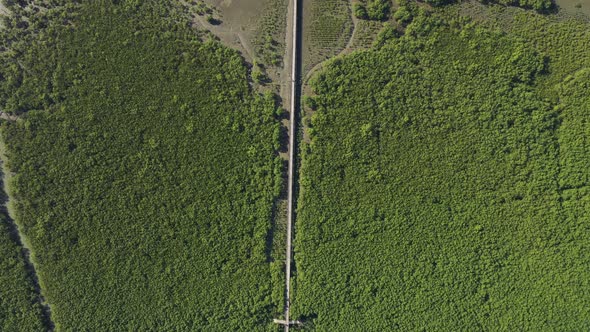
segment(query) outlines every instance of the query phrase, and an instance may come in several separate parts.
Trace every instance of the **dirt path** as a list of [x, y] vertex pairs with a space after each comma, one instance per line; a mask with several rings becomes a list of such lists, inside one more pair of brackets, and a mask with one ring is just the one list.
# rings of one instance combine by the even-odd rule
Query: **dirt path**
[[[359, 20], [358, 19], [354, 14], [351, 8], [351, 16], [353, 23], [353, 30], [351, 34], [351, 36], [345, 47], [339, 54], [340, 55], [346, 52], [351, 50], [353, 46], [353, 43], [355, 39], [358, 28], [357, 30]], [[352, 1], [350, 4], [351, 4], [352, 7]]]

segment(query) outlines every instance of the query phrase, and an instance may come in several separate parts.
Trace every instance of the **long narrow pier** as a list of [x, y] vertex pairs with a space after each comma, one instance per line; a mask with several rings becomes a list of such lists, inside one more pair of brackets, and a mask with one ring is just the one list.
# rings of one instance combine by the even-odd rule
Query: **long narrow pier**
[[289, 332], [289, 328], [291, 324], [290, 317], [291, 291], [290, 293], [291, 276], [292, 254], [292, 234], [294, 214], [294, 179], [296, 159], [295, 153], [296, 149], [297, 123], [299, 78], [298, 77], [299, 71], [298, 64], [300, 63], [299, 58], [300, 53], [299, 50], [299, 10], [300, 0], [292, 0], [291, 3], [293, 7], [293, 14], [291, 42], [292, 47], [291, 70], [291, 81], [290, 108], [289, 112], [290, 116], [289, 122], [290, 126], [289, 133], [289, 150], [288, 173], [288, 196], [287, 219], [287, 237], [286, 260], [285, 274], [286, 278], [285, 291], [285, 310], [283, 324], [284, 324], [285, 332]]

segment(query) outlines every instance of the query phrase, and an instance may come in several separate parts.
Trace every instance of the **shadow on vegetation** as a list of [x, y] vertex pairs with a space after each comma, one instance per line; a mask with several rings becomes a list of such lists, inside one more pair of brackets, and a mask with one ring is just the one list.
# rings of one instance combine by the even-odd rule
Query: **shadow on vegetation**
[[32, 264], [30, 250], [24, 246], [17, 226], [15, 222], [8, 213], [7, 205], [8, 203], [8, 197], [5, 191], [4, 183], [5, 179], [3, 171], [0, 168], [0, 212], [1, 218], [5, 220], [9, 233], [10, 238], [21, 250], [21, 255], [27, 275], [30, 280], [35, 292], [37, 295], [37, 299], [42, 311], [42, 322], [48, 331], [53, 331], [55, 327], [51, 319], [51, 309], [45, 302], [41, 293], [41, 289], [35, 268]]

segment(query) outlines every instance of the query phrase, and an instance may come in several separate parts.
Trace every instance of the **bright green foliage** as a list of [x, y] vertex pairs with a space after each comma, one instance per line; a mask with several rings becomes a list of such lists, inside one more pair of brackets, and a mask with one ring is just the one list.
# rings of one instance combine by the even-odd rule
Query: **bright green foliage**
[[[564, 290], [573, 296], [578, 297], [590, 298], [590, 277], [581, 278], [586, 275], [590, 264], [590, 257], [587, 246], [579, 245], [590, 243], [590, 233], [587, 228], [590, 223], [590, 147], [588, 143], [590, 136], [590, 124], [588, 120], [590, 111], [590, 68], [585, 68], [572, 75], [559, 87], [561, 104], [557, 107], [560, 113], [561, 123], [558, 132], [559, 142], [559, 159], [560, 175], [558, 180], [561, 192], [562, 204], [565, 216], [565, 221], [555, 235], [566, 249], [562, 254], [564, 257], [562, 265], [569, 270], [563, 275], [563, 279], [580, 287], [580, 293], [574, 295], [569, 287]], [[578, 309], [580, 314], [584, 314], [586, 325], [580, 324], [582, 330], [588, 330], [588, 303], [580, 303]]]
[[393, 16], [396, 21], [402, 24], [406, 24], [410, 23], [413, 17], [413, 11], [411, 7], [407, 6], [400, 6], [395, 12]]
[[563, 104], [556, 106], [539, 94], [536, 83], [547, 69], [543, 56], [521, 40], [483, 29], [451, 27], [420, 15], [407, 29], [404, 37], [392, 40], [379, 49], [356, 53], [335, 60], [313, 81], [317, 110], [312, 119], [312, 141], [304, 149], [296, 238], [297, 287], [295, 291], [294, 314], [307, 322], [308, 328], [320, 331], [469, 331], [473, 330], [578, 331], [590, 329], [590, 256], [588, 188], [588, 135], [589, 75], [583, 72], [564, 85]]
[[[15, 56], [19, 55], [23, 57], [29, 46], [41, 31], [51, 30], [53, 25], [48, 22], [62, 22], [66, 24], [70, 21], [77, 6], [74, 2], [63, 4], [67, 0], [48, 0], [46, 1], [38, 1], [34, 5], [23, 1], [16, 3], [8, 1], [4, 3], [11, 3], [10, 10], [11, 16], [2, 16], [4, 28], [0, 30], [0, 41], [2, 46], [0, 54], [0, 74], [0, 108], [1, 112], [16, 113], [35, 107], [43, 107], [49, 105], [51, 96], [46, 93], [51, 84], [50, 80], [46, 77], [44, 82], [29, 67], [27, 72], [22, 69], [24, 59], [15, 60]], [[39, 62], [49, 61], [44, 56], [37, 54]], [[48, 3], [45, 9], [42, 3]], [[22, 85], [26, 89], [19, 89]], [[32, 58], [26, 61], [33, 62]], [[38, 11], [42, 13], [32, 14]]]
[[590, 68], [585, 68], [566, 78], [564, 82], [558, 86], [561, 104], [557, 107], [561, 114], [560, 137], [560, 162], [561, 168], [560, 179], [560, 187], [565, 190], [576, 190], [585, 187], [590, 181], [590, 170], [588, 162], [590, 158], [590, 145], [587, 144], [586, 138], [590, 133], [587, 117], [590, 110]]
[[430, 14], [428, 10], [422, 6], [419, 6], [416, 2], [406, 1], [401, 1], [400, 5], [394, 13], [393, 17], [396, 21], [398, 23], [403, 25], [407, 25], [412, 22], [415, 17], [423, 16], [427, 16]]
[[28, 47], [12, 54], [22, 84], [6, 84], [15, 77], [4, 70], [4, 91], [19, 95], [17, 111], [27, 111], [23, 120], [5, 124], [1, 129], [8, 148], [9, 168], [17, 174], [12, 184], [18, 219], [36, 254], [37, 270], [57, 328], [68, 331], [254, 331], [272, 329], [271, 269], [267, 255], [267, 239], [273, 202], [280, 188], [281, 164], [276, 154], [278, 126], [273, 95], [256, 96], [248, 86], [248, 73], [241, 56], [213, 41], [200, 42], [180, 15], [166, 2], [128, 2], [92, 1], [82, 5], [77, 18], [65, 27], [55, 25], [39, 34]]
[[366, 0], [366, 1], [354, 3], [353, 7], [353, 11], [356, 17], [360, 19], [376, 20], [379, 21], [389, 18], [391, 4], [390, 0]]
[[389, 16], [391, 4], [390, 0], [367, 0], [367, 10], [368, 18], [372, 20], [383, 20], [388, 18]]
[[364, 4], [359, 2], [355, 2], [353, 5], [353, 12], [356, 17], [360, 19], [367, 19], [368, 17], [367, 11], [365, 6]]
[[569, 20], [561, 22], [528, 12], [518, 11], [512, 11], [513, 15], [509, 18], [511, 23], [498, 22], [500, 28], [504, 29], [509, 33], [529, 41], [542, 52], [547, 55], [549, 66], [548, 71], [553, 74], [543, 77], [542, 87], [545, 93], [552, 93], [553, 87], [567, 76], [583, 68], [590, 67], [590, 53], [587, 46], [590, 45], [590, 27], [588, 24], [573, 20]]
[[35, 291], [33, 282], [30, 275], [27, 270], [24, 263], [21, 248], [17, 246], [13, 237], [16, 236], [9, 227], [6, 218], [5, 212], [0, 212], [0, 331], [21, 331], [25, 332], [34, 331], [41, 331], [45, 330], [43, 323], [43, 317], [38, 295]]
[[382, 46], [390, 40], [394, 38], [400, 37], [400, 33], [395, 29], [395, 27], [387, 23], [383, 25], [374, 42], [373, 45], [377, 47], [381, 47]]
[[531, 11], [525, 11], [509, 7], [475, 5], [468, 8], [461, 6], [451, 6], [440, 9], [438, 13], [455, 22], [462, 22], [469, 21], [469, 16], [475, 19], [479, 25], [502, 31], [526, 41], [544, 55], [548, 66], [546, 71], [551, 74], [539, 76], [538, 89], [542, 94], [556, 100], [559, 98], [555, 87], [568, 76], [582, 69], [590, 66], [590, 52], [587, 51], [590, 44], [590, 26], [587, 21], [569, 18], [566, 14], [559, 19], [555, 16], [547, 15], [540, 15]]

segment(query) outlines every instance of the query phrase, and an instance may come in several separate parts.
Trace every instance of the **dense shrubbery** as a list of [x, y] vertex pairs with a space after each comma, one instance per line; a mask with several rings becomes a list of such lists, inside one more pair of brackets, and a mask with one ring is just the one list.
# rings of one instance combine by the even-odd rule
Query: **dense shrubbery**
[[[551, 9], [555, 5], [553, 0], [478, 0], [481, 2], [486, 4], [489, 3], [495, 3], [508, 6], [515, 6], [525, 8], [532, 9], [543, 12]], [[458, 2], [457, 0], [424, 0], [424, 2], [434, 6], [440, 6]]]
[[588, 330], [590, 322], [588, 283], [590, 279], [590, 240], [588, 236], [588, 144], [589, 76], [585, 70], [563, 84], [560, 104], [536, 86], [538, 78], [549, 69], [543, 56], [519, 39], [483, 29], [447, 25], [438, 20], [418, 15], [406, 30], [406, 36], [383, 43], [381, 48], [335, 59], [314, 81], [316, 112], [312, 119], [312, 142], [304, 147], [296, 242], [297, 279], [294, 306], [295, 314], [318, 330], [338, 331], [493, 330]]
[[8, 147], [9, 168], [18, 174], [12, 183], [18, 221], [36, 253], [38, 272], [57, 327], [62, 330], [87, 331], [167, 331], [190, 330], [221, 331], [252, 331], [269, 329], [275, 309], [271, 299], [271, 274], [266, 241], [273, 201], [279, 191], [282, 164], [276, 155], [279, 131], [274, 97], [256, 95], [249, 89], [247, 69], [238, 54], [212, 41], [202, 42], [168, 3], [131, 1], [89, 1], [76, 10], [77, 17], [65, 26], [55, 24], [30, 38], [31, 44], [3, 55], [10, 66], [2, 68], [2, 105], [12, 112], [25, 113], [22, 120], [2, 125], [2, 133]]
[[433, 6], [440, 6], [449, 4], [454, 3], [457, 1], [455, 0], [424, 0], [424, 2], [429, 4]]
[[492, 3], [496, 3], [509, 6], [516, 6], [525, 8], [534, 9], [538, 11], [546, 11], [550, 9], [554, 6], [554, 2], [551, 0], [491, 0], [493, 1], [485, 0], [480, 0], [481, 2], [486, 3], [490, 2]]
[[355, 2], [353, 5], [353, 11], [356, 17], [360, 19], [376, 20], [379, 21], [389, 18], [390, 11], [391, 7], [391, 0], [367, 0], [362, 2]]
[[[560, 114], [561, 123], [558, 130], [559, 146], [559, 166], [560, 170], [558, 179], [560, 188], [565, 221], [556, 227], [555, 236], [559, 241], [567, 246], [562, 263], [563, 278], [575, 282], [582, 276], [586, 276], [585, 279], [580, 279], [579, 283], [583, 288], [576, 297], [590, 298], [589, 286], [590, 280], [587, 276], [587, 272], [590, 266], [590, 256], [587, 246], [581, 245], [590, 243], [590, 233], [587, 228], [590, 223], [590, 166], [590, 136], [590, 125], [588, 121], [590, 110], [590, 66], [568, 77], [558, 88], [560, 95], [560, 104], [556, 107]], [[579, 302], [580, 317], [584, 317], [586, 325], [579, 324], [585, 331], [589, 326], [590, 314], [587, 303]], [[571, 294], [575, 290], [565, 287], [564, 292]], [[569, 319], [577, 319], [575, 316]]]
[[7, 220], [4, 212], [0, 212], [0, 321], [0, 331], [21, 331], [25, 332], [34, 331], [41, 331], [45, 329], [43, 323], [43, 317], [38, 295], [35, 291], [33, 283], [25, 267], [23, 260], [21, 249], [9, 235], [11, 230], [9, 229]]

